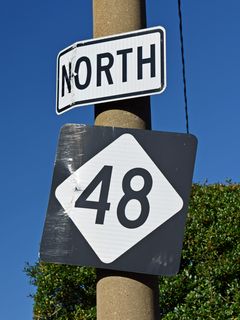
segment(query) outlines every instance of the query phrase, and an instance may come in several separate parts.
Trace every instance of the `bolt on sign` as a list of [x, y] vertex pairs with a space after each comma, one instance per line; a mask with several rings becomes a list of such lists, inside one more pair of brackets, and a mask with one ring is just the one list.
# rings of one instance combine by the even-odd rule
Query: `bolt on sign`
[[189, 134], [181, 134], [132, 129], [125, 129], [105, 127], [92, 127], [75, 124], [64, 125], [61, 131], [55, 163], [52, 185], [40, 250], [40, 260], [47, 262], [91, 266], [99, 268], [159, 275], [172, 275], [177, 273], [179, 269], [183, 236], [190, 192], [191, 188], [197, 141], [195, 137]]
[[155, 27], [147, 29], [101, 38], [78, 42], [60, 52], [57, 59], [57, 96], [56, 113], [60, 114], [72, 108], [82, 105], [95, 104], [103, 102], [143, 96], [160, 93], [166, 88], [166, 69], [165, 36], [165, 29], [161, 27]]

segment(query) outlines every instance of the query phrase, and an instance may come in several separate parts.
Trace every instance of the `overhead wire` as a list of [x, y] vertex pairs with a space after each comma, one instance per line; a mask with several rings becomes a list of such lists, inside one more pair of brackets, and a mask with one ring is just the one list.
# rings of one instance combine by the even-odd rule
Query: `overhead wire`
[[182, 5], [181, 0], [178, 0], [178, 9], [179, 23], [180, 39], [181, 49], [182, 67], [182, 75], [183, 79], [184, 95], [185, 112], [186, 126], [186, 132], [189, 133], [189, 122], [188, 107], [187, 90], [186, 71], [185, 65], [184, 48], [183, 30], [182, 23]]

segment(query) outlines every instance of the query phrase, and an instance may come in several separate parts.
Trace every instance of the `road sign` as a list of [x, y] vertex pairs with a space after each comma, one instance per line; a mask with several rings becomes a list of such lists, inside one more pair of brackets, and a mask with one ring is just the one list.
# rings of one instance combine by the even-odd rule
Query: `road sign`
[[42, 261], [79, 265], [86, 265], [109, 269], [154, 274], [173, 274], [178, 271], [180, 260], [182, 241], [192, 177], [196, 146], [196, 139], [192, 135], [168, 133], [131, 129], [124, 129], [104, 127], [90, 127], [72, 124], [64, 126], [60, 135], [59, 144], [55, 166], [48, 210], [41, 245], [40, 253]]
[[101, 38], [94, 39], [76, 43], [60, 52], [57, 59], [57, 96], [56, 113], [60, 114], [76, 106], [101, 103], [103, 102], [143, 96], [160, 93], [166, 88], [166, 69], [165, 36], [165, 29], [161, 27], [155, 27], [147, 29]]

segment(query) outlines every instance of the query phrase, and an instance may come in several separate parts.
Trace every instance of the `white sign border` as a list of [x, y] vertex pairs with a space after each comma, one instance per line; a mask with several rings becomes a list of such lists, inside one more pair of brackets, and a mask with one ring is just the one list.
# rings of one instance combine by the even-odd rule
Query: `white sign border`
[[[57, 77], [56, 96], [56, 111], [57, 115], [60, 115], [67, 111], [79, 106], [83, 106], [87, 105], [96, 104], [113, 101], [140, 97], [162, 93], [166, 88], [167, 83], [166, 74], [166, 32], [163, 26], [151, 27], [153, 28], [142, 29], [126, 33], [121, 33], [121, 34], [103, 37], [77, 42], [70, 46], [60, 51], [57, 57], [57, 72], [56, 79]], [[77, 101], [59, 110], [58, 106], [59, 96], [59, 61], [61, 56], [77, 47], [95, 44], [97, 43], [115, 40], [119, 40], [119, 39], [139, 36], [156, 32], [160, 32], [161, 45], [160, 43], [161, 49], [161, 79], [164, 79], [160, 88], [150, 90], [121, 94], [117, 95], [85, 100], [83, 101]]]

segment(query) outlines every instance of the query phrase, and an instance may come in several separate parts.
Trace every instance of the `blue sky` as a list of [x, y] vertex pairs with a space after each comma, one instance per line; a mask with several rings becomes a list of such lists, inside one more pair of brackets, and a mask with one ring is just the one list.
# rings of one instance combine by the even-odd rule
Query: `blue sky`
[[[55, 112], [56, 58], [59, 51], [77, 41], [92, 38], [92, 1], [88, 0], [48, 1], [11, 0], [2, 2], [0, 16], [0, 31], [2, 47], [0, 84], [1, 92], [1, 193], [1, 244], [0, 303], [2, 320], [32, 319], [32, 300], [26, 296], [33, 291], [23, 271], [25, 261], [33, 263], [37, 260], [39, 246], [49, 194], [58, 134], [61, 126], [66, 123], [74, 123], [93, 124], [93, 106], [76, 108], [58, 117]], [[240, 22], [240, 2], [236, 0], [211, 0], [191, 1], [183, 0], [183, 24], [185, 48], [186, 71], [188, 90], [190, 132], [196, 135], [199, 142], [193, 182], [225, 182], [229, 177], [235, 182], [239, 182], [240, 149], [239, 144], [240, 128], [239, 124], [240, 114], [240, 44], [239, 40]], [[185, 132], [185, 121], [181, 62], [178, 21], [177, 0], [147, 0], [147, 13], [148, 27], [160, 25], [165, 27], [167, 35], [167, 88], [163, 94], [151, 98], [153, 130], [179, 132]]]

